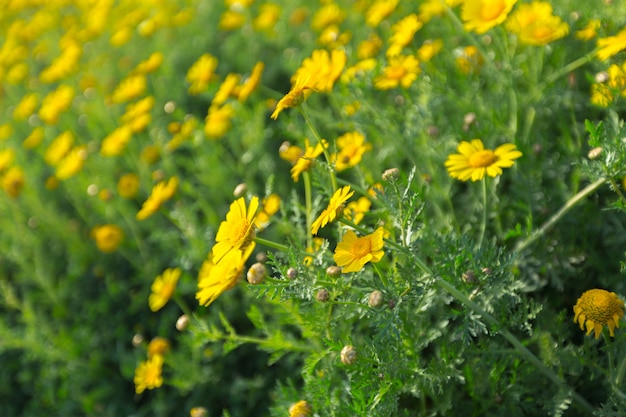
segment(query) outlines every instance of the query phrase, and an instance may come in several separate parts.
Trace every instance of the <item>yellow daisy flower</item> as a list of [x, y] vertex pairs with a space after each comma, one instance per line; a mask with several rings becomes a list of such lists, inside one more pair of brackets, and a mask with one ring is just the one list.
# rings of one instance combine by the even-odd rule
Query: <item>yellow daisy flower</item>
[[163, 384], [162, 373], [163, 357], [160, 355], [156, 355], [145, 361], [140, 363], [136, 369], [134, 378], [135, 390], [137, 394], [141, 394], [144, 390], [158, 388]]
[[124, 237], [122, 229], [116, 225], [112, 224], [108, 224], [94, 227], [91, 231], [91, 236], [95, 241], [97, 248], [104, 253], [109, 253], [113, 252], [118, 248]]
[[615, 55], [622, 50], [626, 49], [626, 28], [623, 28], [617, 35], [604, 38], [599, 38], [597, 41], [597, 45], [600, 49], [596, 52], [596, 56], [601, 60], [605, 60]]
[[174, 176], [167, 181], [161, 181], [153, 187], [151, 194], [143, 204], [141, 210], [136, 214], [136, 219], [141, 221], [147, 218], [156, 212], [164, 202], [170, 199], [174, 194], [178, 186], [178, 178]]
[[281, 202], [281, 198], [277, 194], [273, 193], [263, 200], [262, 204], [262, 208], [256, 216], [254, 224], [256, 228], [260, 230], [265, 228], [269, 225], [271, 216], [272, 216], [279, 210]]
[[587, 41], [592, 39], [597, 36], [597, 29], [599, 29], [601, 25], [601, 21], [598, 19], [591, 19], [583, 29], [575, 32], [576, 38]]
[[471, 142], [463, 141], [458, 145], [459, 154], [451, 154], [444, 163], [451, 177], [464, 181], [470, 180], [477, 181], [483, 179], [486, 174], [492, 177], [498, 176], [502, 174], [502, 168], [508, 168], [512, 166], [514, 160], [522, 156], [521, 152], [517, 151], [514, 144], [505, 144], [500, 146], [494, 150], [485, 149], [484, 145], [480, 139], [473, 139]]
[[464, 24], [464, 29], [468, 31], [472, 31], [482, 35], [490, 29], [504, 22], [517, 0], [465, 0], [462, 6], [461, 14], [461, 18]]
[[342, 188], [335, 191], [326, 209], [324, 209], [312, 225], [311, 232], [313, 235], [317, 235], [319, 229], [324, 227], [328, 223], [333, 221], [342, 211], [344, 207], [344, 203], [355, 193], [351, 191], [350, 186], [347, 185]]
[[339, 172], [354, 166], [361, 162], [363, 154], [371, 149], [371, 144], [365, 142], [365, 136], [359, 132], [349, 132], [337, 138], [336, 142], [339, 152], [334, 156], [333, 161], [334, 162], [336, 171]]
[[254, 221], [259, 207], [259, 200], [256, 196], [251, 199], [249, 206], [246, 208], [245, 198], [241, 197], [230, 205], [230, 209], [226, 216], [226, 220], [221, 223], [218, 229], [216, 237], [216, 243], [212, 249], [212, 256], [215, 263], [220, 263], [223, 257], [234, 249], [243, 252], [246, 259], [255, 247], [254, 237], [255, 233]]
[[104, 138], [102, 141], [100, 153], [101, 155], [106, 157], [115, 156], [119, 155], [125, 148], [128, 143], [132, 137], [132, 128], [126, 125], [123, 125], [118, 127]]
[[289, 417], [308, 417], [313, 414], [313, 410], [311, 406], [307, 401], [301, 400], [296, 403], [292, 404], [289, 408]]
[[361, 222], [365, 215], [370, 209], [372, 203], [371, 203], [370, 199], [362, 195], [358, 200], [348, 203], [343, 211], [343, 216], [347, 219], [358, 225]]
[[366, 23], [372, 27], [376, 27], [394, 11], [399, 3], [399, 0], [378, 0], [372, 4], [366, 12]]
[[291, 169], [291, 176], [294, 181], [297, 182], [301, 173], [308, 170], [312, 167], [314, 159], [323, 153], [323, 149], [328, 147], [327, 141], [323, 140], [321, 144], [319, 143], [314, 147], [310, 145], [308, 138], [305, 138], [305, 149], [302, 155], [298, 159], [294, 165]]
[[186, 75], [186, 80], [190, 85], [188, 92], [192, 95], [197, 95], [206, 90], [210, 82], [215, 76], [214, 72], [217, 67], [218, 63], [217, 59], [210, 54], [204, 54], [191, 66]]
[[215, 105], [210, 106], [205, 121], [204, 132], [209, 139], [217, 140], [224, 136], [232, 127], [232, 119], [235, 114], [235, 109], [229, 104], [227, 103], [221, 106]]
[[384, 244], [383, 240], [384, 230], [382, 226], [371, 234], [360, 238], [351, 230], [347, 231], [344, 235], [342, 241], [337, 245], [333, 258], [337, 266], [341, 267], [343, 273], [352, 272], [356, 272], [362, 269], [367, 262], [375, 263], [380, 261], [384, 254], [383, 248]]
[[121, 81], [112, 93], [110, 98], [113, 103], [123, 103], [134, 99], [142, 95], [145, 91], [147, 87], [147, 77], [143, 74], [134, 74], [136, 75], [131, 75]]
[[544, 45], [563, 37], [569, 33], [569, 26], [558, 17], [552, 14], [552, 7], [548, 2], [534, 1], [530, 3], [521, 4], [511, 15], [506, 22], [506, 27], [508, 31], [518, 35], [519, 39], [522, 44], [533, 45], [537, 46]]
[[242, 102], [246, 101], [247, 99], [258, 86], [260, 83], [262, 74], [266, 65], [262, 62], [258, 62], [253, 68], [249, 77], [245, 79], [243, 83], [237, 87], [234, 93], [239, 101]]
[[404, 56], [398, 55], [399, 56], [390, 57], [387, 66], [383, 69], [383, 73], [374, 79], [374, 85], [376, 89], [385, 90], [395, 88], [401, 85], [404, 88], [408, 88], [417, 77], [420, 72], [419, 62], [415, 56], [411, 55]]
[[616, 294], [602, 289], [592, 289], [583, 293], [573, 308], [575, 315], [574, 322], [579, 323], [581, 330], [587, 329], [586, 335], [590, 334], [592, 330], [595, 332], [595, 338], [598, 339], [602, 331], [604, 325], [607, 325], [611, 337], [614, 337], [614, 329], [619, 326], [619, 322], [624, 314], [624, 301], [618, 298]]
[[198, 289], [196, 293], [196, 298], [202, 306], [208, 306], [218, 298], [223, 292], [234, 287], [242, 276], [245, 263], [247, 258], [244, 255], [241, 250], [230, 250], [221, 258], [220, 262], [213, 262], [214, 257], [210, 254], [208, 258], [203, 264], [198, 275]]
[[147, 354], [149, 359], [155, 356], [163, 356], [170, 348], [170, 344], [166, 338], [160, 337], [154, 337], [149, 343], [147, 349]]
[[121, 176], [117, 184], [117, 189], [118, 193], [121, 197], [126, 199], [130, 199], [136, 196], [139, 190], [140, 180], [138, 175], [134, 173], [128, 173]]
[[403, 48], [412, 42], [416, 32], [423, 27], [423, 23], [421, 22], [416, 14], [410, 14], [392, 26], [393, 33], [389, 40], [390, 46], [385, 54], [388, 56], [395, 56], [400, 54]]
[[2, 187], [6, 194], [13, 198], [17, 198], [20, 194], [24, 186], [25, 182], [25, 178], [24, 171], [18, 166], [11, 166], [1, 179], [2, 183]]
[[149, 297], [149, 306], [151, 311], [155, 312], [161, 309], [169, 300], [173, 294], [181, 274], [180, 268], [168, 268], [160, 275], [156, 277], [151, 287], [151, 293]]

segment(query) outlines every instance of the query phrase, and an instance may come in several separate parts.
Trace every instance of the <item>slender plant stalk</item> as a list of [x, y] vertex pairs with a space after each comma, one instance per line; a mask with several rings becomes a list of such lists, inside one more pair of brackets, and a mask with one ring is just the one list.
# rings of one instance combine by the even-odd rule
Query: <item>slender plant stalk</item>
[[331, 157], [327, 149], [323, 144], [322, 139], [307, 113], [303, 102], [298, 108], [305, 121], [307, 125], [311, 131], [317, 143], [322, 147], [324, 156], [326, 160], [328, 167], [333, 192], [337, 190], [337, 183], [332, 163]]
[[566, 202], [562, 208], [558, 211], [536, 231], [533, 233], [523, 241], [516, 245], [515, 252], [520, 252], [522, 251], [536, 240], [544, 235], [546, 231], [558, 221], [579, 202], [590, 194], [596, 190], [606, 182], [606, 178], [602, 177], [597, 180], [580, 191]]
[[305, 171], [303, 174], [303, 178], [305, 189], [305, 207], [306, 213], [305, 217], [306, 221], [306, 236], [307, 248], [313, 248], [313, 238], [311, 233], [312, 223], [312, 215], [313, 217], [312, 208], [312, 195], [311, 178], [309, 172]]
[[486, 178], [483, 178], [481, 182], [482, 184], [482, 199], [483, 201], [481, 226], [479, 236], [476, 247], [476, 250], [479, 250], [481, 247], [484, 239], [486, 228], [488, 207], [487, 206], [487, 193]]

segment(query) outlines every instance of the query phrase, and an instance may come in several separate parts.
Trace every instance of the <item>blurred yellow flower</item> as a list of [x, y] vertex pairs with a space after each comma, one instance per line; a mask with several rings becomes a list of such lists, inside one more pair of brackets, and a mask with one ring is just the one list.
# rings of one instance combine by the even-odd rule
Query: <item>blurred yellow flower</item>
[[344, 10], [339, 7], [336, 3], [330, 2], [318, 8], [313, 17], [311, 21], [311, 26], [315, 31], [320, 31], [332, 25], [336, 25], [341, 23], [345, 18], [345, 14]]
[[15, 152], [13, 149], [9, 148], [1, 151], [0, 152], [0, 172], [4, 171], [10, 167], [13, 162], [15, 158]]
[[160, 275], [156, 277], [151, 287], [151, 293], [148, 300], [151, 311], [155, 312], [161, 309], [169, 300], [173, 294], [181, 274], [180, 268], [168, 268]]
[[486, 174], [492, 177], [498, 176], [502, 174], [502, 168], [507, 168], [511, 167], [516, 159], [522, 156], [522, 153], [517, 150], [514, 144], [505, 144], [500, 146], [494, 150], [485, 149], [484, 145], [480, 139], [473, 139], [471, 142], [463, 141], [458, 145], [459, 154], [450, 154], [444, 164], [448, 171], [451, 177], [464, 181], [470, 180], [477, 181], [483, 179]]
[[366, 14], [366, 24], [372, 27], [376, 27], [395, 10], [400, 0], [377, 0], [367, 9]]
[[38, 113], [40, 119], [45, 123], [51, 125], [56, 124], [60, 115], [70, 107], [75, 94], [74, 88], [66, 85], [60, 85], [57, 89], [49, 93], [43, 98], [41, 106]]
[[178, 186], [178, 178], [175, 176], [166, 181], [162, 181], [154, 186], [150, 195], [147, 200], [143, 204], [141, 210], [137, 213], [136, 218], [138, 221], [144, 220], [156, 212], [161, 206], [165, 202], [172, 198]]
[[289, 417], [307, 417], [312, 416], [313, 410], [310, 404], [306, 401], [302, 400], [295, 403], [290, 406], [289, 411]]
[[375, 34], [370, 34], [368, 38], [364, 41], [360, 42], [357, 48], [357, 57], [362, 60], [374, 57], [378, 53], [382, 46], [383, 42], [380, 37]]
[[364, 153], [371, 150], [371, 144], [365, 142], [365, 136], [359, 132], [347, 132], [336, 139], [336, 145], [338, 149], [338, 154], [333, 155], [332, 162], [334, 163], [336, 171], [339, 172], [351, 167], [353, 167], [360, 163]]
[[575, 32], [576, 38], [583, 40], [590, 40], [597, 36], [597, 29], [599, 29], [601, 25], [601, 21], [598, 19], [591, 19], [583, 29]]
[[74, 137], [70, 131], [65, 131], [57, 136], [50, 144], [47, 148], [44, 154], [44, 159], [47, 164], [54, 166], [58, 164], [65, 156], [71, 149], [74, 141]]
[[119, 226], [112, 224], [108, 224], [94, 227], [91, 231], [91, 236], [95, 241], [97, 248], [104, 253], [109, 253], [113, 252], [118, 248], [124, 237], [124, 234], [122, 230]]
[[359, 238], [352, 230], [348, 230], [344, 235], [342, 241], [337, 245], [333, 258], [337, 266], [341, 267], [343, 273], [352, 272], [356, 272], [362, 269], [367, 262], [378, 263], [384, 255], [383, 247], [384, 245], [383, 237], [384, 231], [383, 227], [379, 227], [371, 234]]
[[225, 291], [234, 287], [242, 276], [246, 259], [241, 250], [229, 250], [222, 258], [220, 262], [214, 263], [211, 253], [203, 264], [199, 272], [198, 279], [198, 290], [196, 294], [196, 298], [202, 306], [208, 306]]
[[37, 147], [43, 140], [45, 135], [44, 128], [40, 126], [34, 129], [23, 141], [22, 146], [27, 149], [33, 149]]
[[110, 97], [111, 102], [116, 103], [123, 103], [134, 99], [142, 95], [145, 91], [147, 87], [147, 77], [143, 74], [133, 74], [135, 75], [130, 75], [123, 79], [113, 91]]
[[55, 175], [60, 180], [64, 180], [73, 176], [82, 170], [88, 155], [87, 149], [87, 145], [75, 146], [56, 166]]
[[464, 0], [461, 11], [461, 18], [463, 22], [464, 29], [467, 31], [472, 31], [482, 35], [490, 29], [504, 22], [517, 0]]
[[305, 148], [303, 153], [297, 160], [295, 164], [291, 169], [291, 176], [294, 181], [297, 182], [301, 173], [309, 170], [312, 166], [314, 161], [319, 155], [323, 153], [324, 148], [328, 147], [328, 142], [322, 139], [322, 143], [317, 143], [315, 147], [311, 146], [308, 138], [305, 138]]
[[270, 218], [280, 209], [281, 199], [277, 194], [273, 193], [268, 196], [262, 201], [262, 208], [258, 213], [255, 219], [254, 226], [259, 230], [266, 228], [270, 222]]
[[136, 196], [139, 190], [140, 179], [138, 175], [134, 173], [129, 173], [122, 175], [118, 181], [117, 188], [118, 193], [122, 198], [130, 199]]
[[396, 56], [401, 53], [403, 48], [410, 44], [413, 40], [415, 33], [422, 28], [423, 24], [418, 18], [417, 14], [409, 14], [391, 27], [393, 33], [389, 40], [390, 45], [386, 53], [387, 57]]
[[243, 257], [245, 261], [256, 245], [254, 241], [255, 231], [254, 222], [256, 217], [259, 205], [258, 197], [254, 196], [251, 200], [247, 208], [244, 197], [238, 199], [231, 204], [225, 220], [221, 222], [216, 235], [216, 242], [212, 249], [212, 258], [215, 263], [220, 263], [222, 258], [229, 252], [234, 250], [241, 251], [244, 255]]
[[132, 129], [126, 125], [122, 125], [105, 137], [102, 141], [101, 147], [100, 154], [107, 157], [119, 155], [125, 148], [127, 144], [132, 138]]
[[[122, 116], [120, 120], [123, 124], [129, 124], [134, 122], [138, 118], [147, 113], [151, 111], [154, 106], [155, 102], [154, 96], [150, 95], [133, 103], [128, 104], [125, 109], [125, 112]], [[138, 130], [134, 130], [135, 132]]]
[[240, 12], [233, 10], [227, 10], [222, 13], [218, 26], [222, 30], [228, 31], [237, 29], [243, 26], [246, 18], [244, 14]]
[[168, 352], [170, 348], [170, 344], [168, 340], [162, 337], [154, 337], [149, 343], [147, 349], [147, 355], [149, 359], [155, 356], [164, 356]]
[[237, 97], [240, 102], [245, 102], [252, 92], [254, 92], [260, 83], [261, 77], [265, 66], [263, 62], [257, 62], [253, 68], [249, 77], [245, 79], [241, 85], [237, 87], [234, 93]]
[[456, 63], [459, 69], [462, 73], [467, 74], [475, 72], [484, 64], [484, 60], [477, 47], [472, 45], [459, 49], [455, 49]]
[[319, 229], [325, 227], [325, 225], [331, 222], [339, 215], [343, 212], [345, 202], [354, 194], [349, 185], [347, 185], [337, 190], [332, 196], [328, 205], [320, 214], [312, 224], [311, 231], [312, 235], [317, 235]]
[[135, 67], [134, 72], [141, 74], [146, 74], [151, 73], [155, 71], [160, 67], [162, 63], [164, 58], [162, 52], [153, 52], [147, 59], [142, 61]]
[[520, 4], [518, 8], [510, 15], [505, 24], [507, 30], [512, 33], [518, 35], [519, 39], [522, 44], [534, 45], [538, 46], [547, 44], [563, 37], [569, 33], [569, 29], [568, 24], [562, 21], [561, 18], [552, 14], [552, 7], [549, 2], [537, 1], [529, 3]]
[[134, 378], [135, 390], [137, 394], [141, 394], [144, 390], [149, 389], [149, 390], [157, 388], [161, 386], [163, 382], [162, 375], [163, 357], [160, 355], [156, 355], [145, 361], [140, 363], [136, 369]]
[[156, 163], [159, 159], [161, 154], [160, 146], [156, 144], [148, 144], [142, 149], [139, 157], [140, 161], [148, 165], [152, 165]]
[[383, 73], [374, 79], [374, 85], [376, 89], [385, 90], [394, 88], [401, 86], [404, 88], [408, 88], [415, 80], [420, 72], [419, 62], [415, 56], [411, 55], [405, 56], [401, 55], [389, 57], [388, 65], [383, 69]]
[[457, 6], [463, 2], [463, 0], [426, 0], [419, 5], [419, 18], [421, 22], [426, 23], [430, 21], [433, 17], [438, 16], [444, 15], [446, 12], [446, 7], [452, 8]]
[[25, 184], [25, 178], [23, 170], [18, 166], [11, 166], [7, 171], [2, 178], [2, 187], [6, 194], [13, 198], [18, 197]]
[[427, 62], [431, 60], [433, 56], [434, 56], [442, 49], [443, 45], [443, 41], [440, 39], [433, 40], [428, 40], [424, 42], [417, 52], [417, 57], [419, 62]]
[[602, 331], [604, 325], [607, 325], [611, 337], [614, 337], [614, 328], [619, 327], [619, 323], [624, 314], [624, 301], [618, 298], [616, 294], [602, 289], [592, 289], [583, 293], [573, 308], [575, 314], [574, 321], [580, 325], [581, 330], [587, 330], [586, 335], [594, 331], [596, 340], [598, 339]]
[[367, 212], [369, 212], [372, 203], [371, 203], [370, 199], [362, 195], [358, 200], [349, 202], [343, 211], [343, 217], [348, 220], [358, 225], [362, 220]]
[[597, 41], [597, 47], [600, 49], [596, 52], [596, 56], [603, 61], [615, 55], [626, 48], [626, 28], [623, 28], [617, 35], [603, 38], [599, 38]]
[[273, 29], [280, 15], [281, 11], [281, 7], [276, 4], [266, 3], [261, 5], [259, 12], [257, 16], [253, 21], [253, 28], [258, 31], [262, 31], [269, 32]]
[[220, 86], [215, 94], [213, 99], [211, 103], [211, 107], [221, 105], [233, 94], [235, 89], [238, 84], [240, 79], [240, 74], [230, 73], [226, 77]]
[[205, 119], [205, 124], [204, 131], [206, 136], [210, 139], [216, 140], [221, 138], [231, 129], [232, 125], [231, 119], [234, 117], [235, 111], [233, 107], [228, 103], [220, 107], [218, 106], [211, 106]]
[[26, 93], [18, 104], [13, 111], [13, 118], [16, 120], [25, 120], [33, 114], [36, 110], [39, 103], [39, 95], [36, 93]]
[[205, 53], [191, 66], [186, 75], [186, 80], [190, 85], [188, 91], [190, 95], [197, 95], [206, 90], [209, 84], [215, 76], [214, 70], [217, 68], [218, 60], [210, 54]]

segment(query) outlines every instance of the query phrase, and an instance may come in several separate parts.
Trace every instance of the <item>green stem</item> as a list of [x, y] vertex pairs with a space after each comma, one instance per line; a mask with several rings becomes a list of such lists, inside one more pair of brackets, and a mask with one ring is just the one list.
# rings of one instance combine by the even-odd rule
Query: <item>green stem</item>
[[318, 144], [322, 147], [324, 156], [326, 160], [328, 167], [333, 192], [337, 190], [337, 184], [334, 170], [331, 157], [328, 151], [326, 146], [324, 146], [323, 141], [317, 130], [310, 119], [305, 109], [304, 102], [298, 108], [305, 121], [307, 125], [311, 131]]
[[313, 215], [312, 210], [312, 197], [311, 178], [309, 172], [305, 171], [303, 174], [303, 178], [305, 190], [305, 208], [306, 232], [306, 236], [307, 248], [311, 248], [313, 251], [313, 237], [311, 232], [313, 219], [312, 218]]
[[484, 238], [486, 229], [487, 217], [487, 193], [486, 178], [483, 178], [481, 182], [482, 184], [482, 195], [483, 205], [482, 209], [483, 209], [481, 226], [478, 241], [476, 246], [476, 250], [479, 250], [481, 248]]
[[609, 373], [610, 379], [612, 381], [614, 377], [614, 364], [611, 346], [611, 342], [610, 337], [607, 333], [606, 329], [603, 328], [602, 334], [605, 341], [606, 347], [606, 349], [608, 353]]
[[290, 248], [286, 245], [282, 244], [256, 236], [255, 235], [254, 240], [255, 242], [262, 245], [285, 252], [289, 252]]
[[558, 221], [572, 208], [583, 199], [596, 190], [606, 182], [606, 178], [602, 177], [597, 180], [580, 191], [566, 202], [562, 208], [557, 212], [536, 231], [529, 236], [523, 241], [517, 244], [514, 251], [519, 253], [540, 237], [544, 235], [547, 230]]
[[624, 375], [626, 372], [626, 358], [624, 358], [621, 363], [616, 376], [615, 379], [615, 383], [618, 388], [621, 385]]

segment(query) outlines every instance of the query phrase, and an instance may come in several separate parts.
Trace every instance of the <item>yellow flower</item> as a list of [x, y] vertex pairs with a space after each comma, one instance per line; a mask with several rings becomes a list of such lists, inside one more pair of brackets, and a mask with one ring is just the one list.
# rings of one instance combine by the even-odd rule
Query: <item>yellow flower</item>
[[215, 76], [214, 72], [217, 66], [218, 62], [216, 58], [206, 52], [191, 66], [186, 75], [186, 80], [190, 85], [188, 90], [189, 94], [194, 95], [200, 94], [202, 92], [207, 88], [209, 83]]
[[461, 49], [455, 50], [456, 59], [456, 63], [462, 73], [466, 74], [475, 72], [484, 64], [484, 60], [477, 47], [473, 45], [465, 47]]
[[70, 107], [75, 94], [74, 88], [66, 85], [61, 85], [55, 90], [46, 95], [42, 101], [42, 104], [39, 110], [38, 115], [43, 122], [50, 125], [56, 124], [60, 115]]
[[308, 417], [313, 414], [313, 410], [311, 406], [307, 401], [301, 400], [296, 403], [292, 404], [289, 409], [289, 417]]
[[602, 107], [607, 107], [614, 99], [612, 91], [606, 84], [601, 83], [591, 84], [591, 95], [590, 99], [591, 103], [597, 106]]
[[618, 298], [616, 294], [602, 289], [592, 289], [583, 293], [573, 308], [575, 314], [574, 321], [580, 325], [581, 330], [587, 329], [586, 335], [589, 335], [593, 329], [595, 333], [595, 338], [598, 339], [602, 331], [604, 325], [608, 325], [610, 336], [614, 338], [614, 329], [619, 326], [619, 322], [624, 314], [624, 301]]
[[18, 197], [25, 184], [25, 179], [23, 170], [18, 166], [14, 166], [9, 168], [2, 178], [2, 187], [6, 194], [13, 198]]
[[94, 227], [91, 231], [91, 236], [95, 241], [97, 248], [104, 253], [110, 253], [115, 251], [119, 246], [123, 239], [124, 235], [122, 229], [116, 225], [112, 224], [108, 224]]
[[164, 58], [162, 52], [154, 52], [145, 60], [140, 62], [135, 68], [133, 72], [143, 74], [151, 73], [155, 71], [160, 67], [162, 63]]
[[545, 45], [568, 34], [569, 30], [567, 23], [563, 22], [560, 17], [552, 15], [552, 7], [548, 2], [534, 1], [530, 3], [521, 4], [511, 15], [506, 22], [506, 28], [511, 32], [518, 35], [521, 43], [531, 45]]
[[30, 135], [25, 138], [22, 144], [23, 147], [27, 149], [33, 149], [37, 147], [43, 140], [45, 135], [44, 127], [39, 126], [34, 129], [30, 134]]
[[281, 202], [281, 197], [273, 193], [263, 200], [262, 204], [262, 208], [257, 215], [254, 223], [256, 228], [260, 230], [266, 228], [270, 222], [270, 218], [279, 210]]
[[591, 19], [583, 29], [575, 32], [576, 38], [583, 40], [590, 40], [597, 36], [597, 29], [599, 29], [601, 25], [601, 21], [598, 19]]
[[330, 54], [325, 50], [313, 50], [311, 57], [306, 58], [291, 79], [292, 86], [289, 92], [278, 102], [274, 111], [270, 117], [275, 120], [283, 109], [295, 107], [302, 103], [312, 91], [324, 93], [331, 91], [335, 82], [340, 75], [344, 68], [348, 57], [344, 51], [335, 49]]
[[378, 36], [374, 34], [370, 34], [369, 38], [363, 41], [358, 45], [357, 50], [357, 57], [362, 60], [374, 57], [379, 51], [383, 44], [382, 40]]
[[626, 49], [626, 28], [623, 28], [617, 35], [604, 38], [599, 38], [597, 41], [597, 45], [600, 49], [596, 52], [596, 56], [601, 60], [605, 60], [615, 55], [622, 50]]
[[459, 154], [451, 154], [444, 163], [451, 177], [464, 181], [470, 180], [475, 181], [483, 179], [486, 174], [492, 177], [498, 176], [502, 174], [502, 168], [507, 168], [511, 167], [516, 159], [522, 156], [521, 152], [517, 151], [514, 144], [505, 144], [500, 146], [494, 150], [485, 149], [484, 145], [480, 139], [473, 139], [471, 142], [463, 141], [458, 145]]
[[214, 140], [220, 139], [222, 137], [229, 131], [232, 126], [231, 120], [235, 113], [233, 107], [227, 103], [220, 107], [218, 106], [210, 106], [208, 113], [205, 119], [205, 126], [204, 131], [207, 137]]
[[74, 137], [70, 131], [65, 131], [56, 137], [48, 147], [44, 154], [44, 159], [48, 165], [54, 166], [58, 164], [65, 156], [71, 150], [74, 139]]
[[[136, 119], [140, 118], [147, 113], [151, 111], [154, 106], [155, 102], [154, 96], [150, 95], [134, 103], [129, 104], [126, 106], [125, 113], [122, 115], [121, 120], [122, 124], [136, 124]], [[142, 129], [133, 129], [134, 133]]]
[[350, 67], [345, 70], [341, 77], [341, 82], [345, 83], [349, 82], [357, 76], [363, 76], [367, 72], [371, 71], [377, 67], [378, 63], [375, 58], [370, 58], [359, 61], [354, 65]]
[[143, 74], [133, 74], [135, 75], [130, 75], [126, 78], [122, 80], [114, 90], [110, 98], [113, 103], [123, 103], [134, 99], [142, 95], [145, 91], [147, 87], [147, 77]]
[[166, 338], [160, 337], [154, 337], [149, 343], [147, 349], [147, 355], [149, 359], [155, 356], [164, 356], [170, 348], [170, 344]]
[[337, 173], [348, 168], [356, 166], [361, 161], [363, 154], [371, 149], [371, 144], [365, 142], [365, 136], [358, 132], [349, 132], [337, 138], [336, 142], [339, 152], [334, 157], [334, 162]]
[[73, 148], [57, 165], [55, 173], [56, 177], [60, 180], [64, 180], [69, 178], [81, 171], [88, 156], [86, 145], [82, 145]]
[[[313, 255], [317, 253], [322, 247], [325, 241], [326, 240], [320, 237], [314, 237], [313, 240], [312, 245], [306, 247], [305, 252]], [[303, 264], [307, 266], [311, 265], [313, 262], [313, 256], [305, 256], [303, 260]]]
[[392, 26], [393, 33], [389, 40], [390, 46], [385, 54], [389, 57], [399, 55], [404, 47], [410, 44], [412, 41], [416, 32], [423, 27], [423, 23], [419, 21], [417, 14], [410, 14]]
[[[299, 146], [290, 144], [290, 142], [286, 141], [282, 143], [279, 149], [279, 154], [280, 158], [287, 161], [293, 165], [297, 163], [298, 159], [303, 156], [304, 152]], [[305, 142], [309, 140], [305, 139]]]
[[180, 268], [168, 268], [160, 275], [156, 277], [151, 287], [151, 293], [148, 300], [151, 311], [155, 312], [161, 309], [169, 300], [173, 294], [180, 276], [181, 272]]
[[348, 220], [358, 225], [364, 217], [365, 213], [369, 211], [372, 203], [367, 197], [361, 196], [358, 200], [348, 203], [343, 211], [343, 216]]
[[375, 263], [380, 261], [384, 254], [383, 248], [384, 244], [383, 239], [384, 230], [382, 226], [371, 234], [360, 238], [350, 229], [344, 235], [342, 241], [337, 245], [333, 259], [337, 265], [341, 267], [343, 273], [352, 272], [356, 272], [362, 269], [367, 262]]
[[372, 27], [376, 27], [387, 17], [395, 10], [400, 0], [378, 0], [372, 4], [366, 12], [366, 23]]
[[297, 182], [301, 173], [309, 170], [312, 166], [314, 159], [323, 153], [323, 149], [328, 147], [327, 141], [323, 140], [314, 147], [311, 146], [308, 138], [305, 138], [305, 149], [303, 153], [299, 158], [291, 169], [291, 176], [294, 181]]
[[140, 180], [138, 175], [134, 173], [127, 173], [129, 174], [122, 175], [118, 181], [117, 190], [120, 196], [127, 199], [130, 199], [136, 196], [138, 192]]
[[214, 302], [223, 292], [234, 287], [242, 276], [244, 267], [246, 260], [241, 250], [230, 250], [222, 257], [221, 261], [214, 264], [211, 253], [206, 261], [203, 263], [198, 276], [198, 290], [196, 294], [196, 299], [198, 299], [200, 305], [207, 306]]
[[253, 24], [253, 28], [258, 31], [265, 31], [269, 32], [273, 29], [281, 13], [281, 9], [279, 5], [266, 3], [266, 4], [261, 5], [260, 10], [258, 16], [254, 19]]
[[144, 390], [157, 388], [161, 386], [163, 382], [162, 375], [163, 357], [160, 355], [156, 355], [145, 361], [140, 363], [136, 369], [134, 378], [135, 390], [137, 394], [141, 394]]
[[241, 27], [245, 22], [245, 15], [237, 11], [233, 10], [227, 10], [220, 15], [219, 28], [226, 31], [233, 30]]
[[13, 149], [9, 148], [4, 150], [0, 151], [0, 172], [5, 170], [10, 167], [13, 162], [15, 158], [15, 152]]
[[223, 257], [229, 252], [235, 250], [243, 252], [245, 260], [255, 247], [254, 237], [255, 233], [254, 223], [259, 205], [258, 197], [254, 196], [251, 200], [249, 206], [246, 208], [245, 198], [241, 197], [232, 203], [226, 216], [226, 220], [221, 222], [216, 235], [216, 243], [212, 249], [212, 258], [215, 263], [220, 263]]
[[226, 76], [226, 77], [216, 92], [210, 106], [218, 106], [224, 103], [233, 93], [239, 82], [240, 78], [241, 78], [239, 74], [231, 73]]
[[238, 86], [236, 90], [235, 89], [235, 94], [240, 102], [245, 102], [250, 95], [258, 86], [260, 82], [263, 71], [265, 66], [263, 62], [258, 62], [254, 67], [249, 77], [244, 81], [242, 85]]
[[465, 0], [462, 6], [461, 14], [461, 18], [464, 23], [464, 29], [468, 31], [473, 31], [479, 34], [483, 34], [493, 27], [502, 23], [518, 0]]
[[313, 235], [317, 235], [319, 229], [324, 227], [328, 223], [333, 221], [342, 211], [344, 207], [344, 203], [355, 193], [351, 191], [350, 186], [347, 185], [342, 188], [337, 190], [332, 196], [328, 205], [321, 213], [312, 225], [311, 232]]
[[443, 41], [440, 39], [436, 39], [434, 40], [428, 40], [424, 42], [417, 52], [417, 57], [420, 62], [427, 62], [441, 50], [443, 46]]
[[164, 202], [170, 199], [176, 191], [178, 184], [178, 178], [174, 176], [167, 181], [161, 181], [153, 187], [151, 194], [143, 204], [141, 210], [136, 214], [136, 219], [141, 221], [147, 218], [156, 212]]
[[122, 125], [116, 129], [108, 135], [102, 140], [101, 148], [100, 152], [102, 156], [106, 156], [106, 157], [119, 155], [125, 148], [127, 144], [132, 138], [132, 129], [126, 125]]
[[463, 0], [446, 0], [442, 2], [441, 0], [427, 0], [420, 4], [419, 9], [419, 19], [424, 23], [429, 22], [433, 17], [438, 16], [444, 15], [446, 12], [446, 6], [452, 8], [462, 3]]
[[311, 26], [314, 30], [319, 31], [332, 25], [336, 25], [341, 23], [345, 18], [345, 12], [336, 4], [330, 1], [329, 3], [317, 9], [317, 10], [311, 21]]
[[39, 95], [36, 93], [28, 93], [23, 96], [21, 100], [18, 104], [13, 111], [13, 118], [16, 120], [25, 120], [32, 115], [35, 111], [39, 102]]
[[420, 72], [419, 62], [415, 56], [411, 55], [405, 56], [400, 55], [398, 56], [390, 57], [388, 64], [383, 70], [383, 74], [377, 76], [374, 80], [374, 85], [376, 89], [385, 90], [395, 88], [400, 85], [404, 88], [408, 88], [417, 77]]

